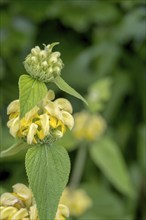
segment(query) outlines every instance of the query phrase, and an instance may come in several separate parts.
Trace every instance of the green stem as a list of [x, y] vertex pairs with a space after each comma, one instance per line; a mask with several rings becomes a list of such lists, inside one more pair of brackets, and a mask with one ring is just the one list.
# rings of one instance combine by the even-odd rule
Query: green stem
[[75, 163], [71, 177], [71, 178], [69, 186], [71, 188], [76, 188], [79, 184], [81, 180], [83, 172], [86, 159], [87, 151], [87, 147], [85, 146], [81, 146], [78, 150], [77, 155], [75, 161]]

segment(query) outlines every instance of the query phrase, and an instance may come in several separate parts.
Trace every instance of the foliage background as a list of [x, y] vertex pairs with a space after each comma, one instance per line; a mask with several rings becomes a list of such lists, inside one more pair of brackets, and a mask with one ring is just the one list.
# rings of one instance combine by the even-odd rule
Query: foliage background
[[[144, 92], [145, 79], [144, 75], [145, 71], [145, 67], [144, 62], [146, 49], [145, 44], [146, 30], [145, 21], [146, 13], [145, 2], [141, 0], [98, 1], [94, 0], [71, 0], [29, 1], [25, 0], [19, 1], [2, 0], [1, 3], [0, 21], [1, 31], [1, 56], [0, 61], [1, 69], [0, 73], [1, 87], [0, 95], [1, 99], [0, 103], [2, 119], [1, 146], [3, 149], [9, 147], [13, 140], [10, 136], [6, 127], [7, 116], [6, 111], [7, 105], [14, 99], [18, 98], [18, 77], [25, 72], [22, 62], [29, 52], [31, 48], [38, 44], [41, 48], [42, 43], [48, 44], [52, 42], [61, 42], [57, 49], [61, 52], [65, 66], [62, 72], [63, 78], [73, 87], [84, 96], [86, 96], [90, 85], [94, 82], [108, 76], [112, 80], [111, 96], [102, 113], [108, 124], [108, 132], [118, 145], [128, 166], [129, 174], [132, 180], [134, 189], [136, 193], [135, 199], [124, 196], [113, 187], [102, 173], [93, 163], [88, 156], [81, 183], [82, 187], [86, 189], [94, 202], [93, 208], [86, 212], [83, 218], [108, 219], [144, 219], [144, 174], [145, 162], [144, 135], [145, 126], [144, 115], [146, 111]], [[24, 165], [24, 154], [22, 153], [14, 157], [1, 161], [0, 175], [0, 179], [1, 190], [11, 190], [11, 186], [17, 182], [27, 183]], [[54, 88], [58, 96], [67, 97], [72, 102], [75, 112], [82, 110], [84, 107], [83, 103], [78, 100], [59, 91], [56, 86]], [[71, 161], [73, 166], [77, 149], [70, 152]]]

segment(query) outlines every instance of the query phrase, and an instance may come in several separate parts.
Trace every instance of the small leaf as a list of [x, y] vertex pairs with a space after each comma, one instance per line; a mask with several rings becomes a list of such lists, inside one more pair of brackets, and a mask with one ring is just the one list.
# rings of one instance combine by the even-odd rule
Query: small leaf
[[59, 146], [53, 144], [53, 145], [50, 146], [44, 145], [39, 146], [29, 149], [26, 155], [26, 169], [30, 186], [33, 192], [36, 201], [39, 214], [39, 219], [42, 220], [46, 219], [51, 220], [55, 218], [55, 216], [57, 209], [60, 197], [67, 183], [70, 169], [70, 161], [67, 152], [63, 147]]
[[37, 103], [43, 99], [47, 93], [47, 88], [45, 84], [45, 83], [39, 81], [27, 75], [21, 75], [19, 81], [19, 88], [20, 98], [19, 96], [20, 102], [20, 116], [22, 117], [36, 105], [37, 105]]
[[2, 158], [12, 156], [16, 154], [20, 151], [28, 147], [28, 144], [24, 142], [21, 140], [18, 141], [18, 142], [14, 144], [9, 148], [1, 152], [0, 157]]
[[95, 163], [102, 171], [111, 182], [118, 190], [126, 195], [131, 196], [133, 196], [133, 188], [127, 168], [125, 162], [119, 149], [118, 148], [118, 147], [110, 138], [106, 137], [103, 138], [105, 139], [101, 139], [97, 142], [99, 143], [94, 143], [90, 149], [90, 154], [92, 158]]
[[71, 87], [59, 76], [57, 76], [54, 81], [55, 84], [63, 91], [81, 100], [87, 105], [88, 105], [87, 101], [76, 91]]

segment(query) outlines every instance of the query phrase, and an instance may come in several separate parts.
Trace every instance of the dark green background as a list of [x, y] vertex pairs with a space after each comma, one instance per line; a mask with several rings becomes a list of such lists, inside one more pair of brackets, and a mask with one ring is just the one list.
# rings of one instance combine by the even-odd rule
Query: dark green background
[[[122, 151], [127, 164], [137, 192], [137, 200], [132, 200], [123, 196], [113, 188], [99, 171], [94, 166], [90, 160], [87, 163], [82, 183], [92, 197], [95, 202], [94, 207], [84, 217], [112, 220], [117, 220], [127, 218], [127, 220], [137, 219], [142, 220], [144, 215], [144, 192], [144, 165], [145, 159], [144, 142], [145, 134], [144, 115], [146, 111], [144, 90], [145, 80], [145, 67], [144, 63], [146, 50], [145, 44], [146, 30], [146, 13], [145, 2], [141, 0], [115, 0], [110, 1], [106, 0], [101, 1], [91, 0], [65, 0], [28, 1], [23, 0], [19, 1], [1, 0], [0, 24], [1, 28], [1, 44], [0, 72], [1, 88], [0, 92], [1, 100], [0, 104], [2, 119], [2, 125], [3, 131], [1, 144], [3, 148], [7, 148], [13, 140], [8, 133], [8, 129], [5, 126], [7, 120], [6, 109], [7, 105], [14, 99], [18, 99], [18, 79], [20, 75], [26, 73], [22, 63], [32, 47], [37, 45], [41, 47], [43, 43], [47, 44], [58, 41], [61, 44], [54, 49], [61, 51], [63, 61], [65, 65], [61, 76], [73, 87], [84, 96], [87, 94], [88, 88], [92, 83], [109, 75], [112, 80], [111, 97], [102, 113], [107, 121], [112, 137], [115, 139]], [[13, 183], [20, 182], [27, 182], [24, 166], [23, 155], [2, 162], [0, 172], [1, 178], [0, 183], [2, 187], [10, 190]], [[80, 101], [58, 90], [57, 87], [53, 87], [58, 96], [68, 97], [72, 104], [75, 112], [84, 108], [84, 104]], [[70, 153], [73, 162], [76, 151]], [[103, 183], [98, 186], [94, 183], [97, 177], [97, 182]]]

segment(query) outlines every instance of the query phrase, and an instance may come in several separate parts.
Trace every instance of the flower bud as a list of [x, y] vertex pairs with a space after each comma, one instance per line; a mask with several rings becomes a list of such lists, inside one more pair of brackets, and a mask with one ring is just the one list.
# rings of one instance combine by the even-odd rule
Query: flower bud
[[53, 43], [50, 45], [44, 45], [44, 50], [41, 50], [37, 45], [35, 48], [31, 49], [31, 53], [27, 56], [24, 62], [24, 66], [27, 72], [34, 78], [39, 80], [43, 82], [49, 82], [61, 74], [61, 71], [63, 67], [63, 63], [60, 57], [60, 52], [52, 52], [53, 47], [59, 43]]

